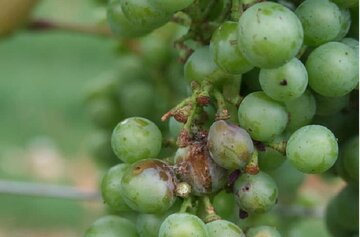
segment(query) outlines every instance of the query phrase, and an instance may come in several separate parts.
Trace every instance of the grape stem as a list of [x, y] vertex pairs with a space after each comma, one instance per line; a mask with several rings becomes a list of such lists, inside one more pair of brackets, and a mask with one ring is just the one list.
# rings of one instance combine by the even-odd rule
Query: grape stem
[[180, 208], [179, 213], [186, 213], [189, 209], [193, 208], [192, 204], [192, 200], [191, 196], [189, 197], [184, 199]]
[[95, 26], [78, 24], [74, 23], [56, 22], [48, 20], [42, 19], [34, 19], [28, 24], [27, 28], [28, 30], [37, 31], [42, 31], [57, 30], [70, 32], [77, 33], [93, 35], [107, 37], [112, 37], [114, 36], [108, 27]]
[[216, 120], [226, 120], [230, 118], [230, 115], [226, 107], [226, 104], [225, 100], [223, 96], [218, 89], [214, 89], [213, 92], [214, 96], [216, 100], [217, 106]]
[[241, 97], [239, 93], [241, 88], [241, 75], [240, 78], [229, 78], [226, 82], [223, 87], [223, 94], [225, 97], [226, 101], [227, 101], [237, 107], [239, 106], [243, 98]]
[[57, 185], [49, 184], [44, 184], [24, 182], [14, 181], [0, 180], [0, 194], [6, 194], [17, 195], [35, 197], [49, 198], [64, 199], [84, 201], [100, 201], [101, 197], [100, 193], [96, 192], [88, 192], [81, 190], [77, 188]]
[[266, 146], [271, 148], [279, 152], [284, 155], [286, 155], [286, 150], [287, 142], [288, 141], [284, 140], [277, 143], [266, 143]]
[[259, 172], [258, 157], [258, 153], [256, 149], [255, 149], [248, 163], [245, 168], [245, 172], [249, 174], [255, 175], [256, 174]]
[[211, 205], [210, 198], [208, 196], [207, 196], [200, 197], [205, 209], [205, 213], [204, 222], [207, 223], [217, 220], [219, 220], [222, 218], [216, 214], [215, 209], [212, 204]]
[[241, 11], [242, 7], [240, 1], [241, 0], [232, 0], [231, 7], [231, 19], [236, 22], [238, 21], [241, 15], [242, 9]]

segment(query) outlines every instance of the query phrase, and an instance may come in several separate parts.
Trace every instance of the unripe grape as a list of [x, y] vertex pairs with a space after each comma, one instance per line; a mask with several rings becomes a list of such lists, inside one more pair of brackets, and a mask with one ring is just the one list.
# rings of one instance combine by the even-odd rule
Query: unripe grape
[[319, 218], [310, 217], [305, 219], [303, 219], [299, 221], [295, 221], [294, 225], [293, 223], [288, 233], [288, 237], [303, 237], [308, 236], [325, 237], [329, 237], [329, 234], [323, 219]]
[[225, 185], [226, 181], [226, 170], [216, 164], [211, 157], [207, 149], [206, 144], [195, 143], [184, 148], [179, 148], [176, 154], [174, 159], [176, 164], [176, 172], [180, 179], [182, 181], [186, 182], [191, 185], [193, 194], [198, 196], [215, 192], [221, 189]]
[[159, 230], [162, 223], [165, 218], [163, 215], [147, 214], [139, 214], [136, 222], [136, 226], [140, 237], [158, 237], [159, 233]]
[[357, 232], [356, 231], [350, 230], [346, 228], [345, 228], [340, 224], [339, 223], [339, 217], [340, 217], [337, 209], [337, 205], [334, 199], [327, 204], [325, 219], [327, 228], [333, 237], [337, 237], [352, 236], [353, 232]]
[[156, 9], [170, 13], [171, 13], [182, 10], [190, 5], [195, 1], [193, 0], [149, 0], [149, 3], [155, 7]]
[[179, 122], [173, 117], [172, 116], [169, 120], [169, 130], [170, 134], [173, 138], [177, 138], [179, 135], [182, 128], [183, 128], [184, 124]]
[[297, 98], [291, 101], [286, 102], [285, 105], [286, 109], [289, 114], [289, 121], [287, 125], [286, 131], [292, 132], [304, 126], [309, 124], [312, 120], [315, 114], [317, 108], [316, 106], [316, 102], [314, 97], [310, 90], [306, 90], [304, 94]]
[[315, 95], [316, 103], [316, 114], [319, 115], [324, 116], [328, 116], [336, 113], [340, 111], [346, 107], [348, 105], [349, 101], [349, 94], [343, 95], [345, 96], [335, 97], [330, 97], [322, 96], [318, 94], [313, 94]]
[[223, 220], [215, 220], [217, 221], [213, 221], [207, 224], [206, 225], [209, 235], [209, 237], [245, 237], [245, 235], [243, 231], [236, 225], [233, 223], [229, 221]]
[[202, 47], [195, 50], [192, 54], [187, 60], [184, 66], [184, 76], [186, 80], [190, 82], [195, 81], [200, 82], [204, 80], [208, 80], [212, 82], [218, 82], [223, 80], [227, 75], [224, 71], [217, 66], [211, 53], [208, 47]]
[[[264, 151], [259, 149], [258, 154], [258, 161], [260, 170], [265, 171], [275, 170], [276, 169], [281, 166], [286, 159], [286, 156], [278, 151], [270, 147], [265, 146]], [[276, 137], [274, 137], [276, 138], [269, 143], [277, 144], [286, 141], [286, 137], [284, 135], [280, 135]]]
[[108, 4], [107, 11], [107, 17], [108, 23], [112, 32], [118, 37], [135, 37], [144, 35], [150, 32], [150, 30], [146, 29], [141, 25], [137, 25], [129, 21], [125, 15], [124, 14], [121, 5], [121, 0], [110, 0]]
[[206, 226], [201, 219], [194, 215], [185, 213], [177, 213], [169, 216], [165, 219], [160, 228], [159, 237], [210, 237], [206, 228]]
[[147, 0], [121, 0], [120, 3], [124, 14], [128, 20], [136, 26], [141, 26], [142, 29], [150, 30], [150, 31], [155, 29], [161, 26], [167, 22], [171, 18], [171, 14], [156, 8]]
[[355, 136], [345, 143], [343, 147], [342, 148], [341, 157], [345, 170], [350, 177], [355, 181], [358, 182], [359, 178], [359, 137]]
[[338, 6], [328, 0], [306, 0], [296, 9], [295, 13], [299, 18], [301, 22], [304, 29], [304, 44], [312, 46], [317, 46], [330, 41], [334, 40], [338, 35], [341, 29], [341, 12]]
[[264, 172], [260, 171], [258, 174], [254, 175], [249, 174], [245, 174], [241, 175], [239, 179], [235, 183], [234, 187], [234, 191], [236, 198], [238, 204], [241, 209], [249, 213], [262, 213], [271, 210], [277, 201], [278, 191], [276, 184], [270, 176]]
[[236, 204], [235, 197], [233, 193], [229, 193], [223, 190], [217, 194], [216, 195], [213, 200], [213, 204], [215, 211], [220, 217], [224, 219], [228, 219], [232, 217], [234, 215], [236, 208]]
[[306, 69], [302, 62], [296, 58], [293, 58], [292, 60], [280, 67], [272, 69], [261, 69], [259, 77], [260, 84], [265, 94], [275, 100], [285, 102], [295, 99], [299, 97], [305, 92], [308, 82], [308, 77]]
[[254, 5], [245, 11], [240, 18], [238, 29], [238, 43], [239, 48], [249, 62], [258, 67], [263, 68], [275, 68], [284, 64], [293, 58], [297, 54], [301, 47], [303, 42], [303, 30], [300, 21], [292, 11], [279, 4], [271, 2], [262, 2]]
[[322, 173], [332, 167], [336, 160], [338, 155], [338, 146], [337, 141], [334, 135], [330, 130], [325, 127], [318, 125], [309, 125], [301, 128], [292, 134], [287, 144], [286, 153], [288, 158], [295, 167], [302, 172], [307, 173]]
[[128, 164], [120, 164], [111, 168], [105, 175], [102, 180], [101, 187], [102, 194], [104, 202], [111, 207], [112, 210], [117, 211], [127, 211], [131, 210], [126, 204], [123, 198], [122, 194], [121, 185], [121, 181], [124, 173], [129, 166]]
[[107, 129], [113, 127], [121, 117], [121, 110], [120, 110], [118, 105], [115, 101], [110, 98], [97, 98], [91, 100], [87, 102], [87, 109], [90, 117], [96, 126]]
[[333, 97], [344, 96], [356, 87], [358, 83], [359, 59], [352, 48], [342, 43], [336, 42], [330, 42], [325, 44], [324, 44], [312, 51], [307, 60], [305, 65], [308, 72], [310, 87], [316, 92], [323, 96]]
[[275, 138], [275, 136], [281, 134], [284, 130], [288, 122], [288, 115], [283, 105], [277, 102], [270, 98], [262, 92], [253, 92], [245, 97], [239, 106], [238, 115], [240, 126], [247, 130], [253, 139], [264, 142], [269, 141]]
[[124, 173], [121, 183], [123, 196], [126, 204], [134, 210], [144, 213], [162, 213], [169, 209], [174, 203], [176, 199], [175, 192], [176, 178], [173, 171], [165, 162], [158, 160], [142, 160], [135, 163]]
[[351, 8], [357, 5], [358, 5], [359, 1], [357, 0], [332, 0], [332, 2], [336, 3], [338, 6], [346, 8]]
[[351, 18], [350, 11], [347, 9], [340, 9], [341, 15], [340, 19], [341, 25], [340, 31], [335, 39], [337, 41], [339, 41], [345, 37], [349, 31], [351, 24]]
[[246, 233], [246, 236], [249, 237], [281, 237], [280, 233], [276, 230], [276, 228], [269, 226], [256, 226], [258, 227], [253, 227], [249, 229]]
[[84, 236], [85, 237], [116, 237], [120, 236], [133, 237], [138, 237], [138, 234], [137, 234], [135, 225], [133, 223], [126, 219], [121, 217], [108, 215], [110, 216], [106, 216], [102, 217], [94, 222], [86, 232]]
[[208, 143], [207, 143], [210, 154], [213, 160], [220, 166], [227, 169], [243, 169], [248, 163], [254, 150], [253, 143], [249, 134], [243, 129], [227, 121], [220, 120], [215, 122], [214, 122], [210, 128], [208, 138]]
[[121, 161], [128, 163], [133, 163], [140, 160], [145, 159], [154, 158], [159, 154], [161, 147], [162, 140], [162, 136], [160, 131], [158, 127], [152, 122], [144, 118], [138, 117], [133, 117], [124, 120], [117, 125], [114, 129], [111, 140], [112, 147], [114, 152], [118, 157]]
[[210, 42], [210, 49], [217, 65], [226, 72], [233, 74], [241, 74], [251, 70], [254, 66], [249, 63], [238, 48], [237, 43], [237, 30], [238, 22], [233, 22], [227, 21], [222, 24], [213, 34], [212, 38]]

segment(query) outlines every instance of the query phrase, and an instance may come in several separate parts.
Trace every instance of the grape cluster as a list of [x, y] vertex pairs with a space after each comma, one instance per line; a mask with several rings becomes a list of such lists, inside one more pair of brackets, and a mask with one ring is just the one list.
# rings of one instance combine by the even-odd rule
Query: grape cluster
[[[120, 39], [121, 50], [133, 49], [122, 57], [115, 75], [89, 90], [87, 101], [93, 120], [108, 134], [107, 153], [110, 145], [118, 163], [107, 171], [101, 185], [103, 200], [113, 213], [99, 219], [86, 232], [85, 237], [112, 236], [169, 237], [250, 237], [313, 236], [306, 234], [316, 223], [310, 220], [302, 220], [284, 217], [277, 206], [290, 206], [297, 197], [297, 190], [304, 180], [306, 173], [339, 176], [347, 183], [338, 195], [330, 201], [326, 211], [326, 224], [333, 237], [358, 237], [358, 185], [359, 175], [358, 100], [359, 62], [357, 21], [358, 1], [307, 0], [303, 1], [211, 0], [110, 0], [107, 4], [108, 23], [114, 35]], [[176, 50], [167, 47], [173, 42]], [[129, 214], [135, 214], [136, 218], [127, 218]], [[168, 128], [162, 124], [169, 119]]]

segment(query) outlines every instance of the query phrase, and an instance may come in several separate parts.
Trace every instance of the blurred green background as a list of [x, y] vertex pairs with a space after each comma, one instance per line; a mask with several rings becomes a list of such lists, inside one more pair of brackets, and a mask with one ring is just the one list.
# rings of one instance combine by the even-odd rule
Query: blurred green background
[[[106, 38], [83, 35], [74, 33], [55, 31], [31, 32], [23, 30], [0, 40], [0, 178], [4, 179], [55, 183], [75, 186], [87, 190], [96, 190], [98, 174], [85, 151], [85, 139], [92, 130], [92, 125], [86, 115], [83, 103], [84, 85], [95, 77], [113, 66], [115, 41]], [[0, 236], [81, 236], [86, 227], [102, 210], [101, 203], [84, 203], [55, 199], [20, 197], [9, 195], [0, 195]], [[36, 8], [33, 17], [63, 22], [69, 22], [94, 25], [104, 16], [104, 10], [90, 0], [42, 0]]]

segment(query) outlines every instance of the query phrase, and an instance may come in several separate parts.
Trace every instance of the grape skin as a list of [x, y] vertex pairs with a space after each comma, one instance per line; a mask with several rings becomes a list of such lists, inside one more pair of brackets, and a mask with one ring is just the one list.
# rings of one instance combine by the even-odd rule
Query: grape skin
[[296, 58], [294, 58], [284, 65], [278, 68], [272, 69], [260, 69], [259, 80], [261, 87], [266, 94], [273, 99], [279, 101], [286, 102], [295, 99], [299, 97], [303, 94], [306, 89], [308, 82], [308, 77], [306, 69], [302, 62]]
[[254, 5], [245, 11], [239, 19], [238, 32], [238, 46], [240, 50], [249, 62], [258, 67], [263, 68], [275, 68], [284, 64], [293, 58], [301, 48], [303, 40], [303, 31], [301, 23], [294, 13], [285, 7], [279, 4], [271, 2], [263, 2]]
[[239, 106], [238, 115], [239, 122], [241, 127], [245, 128], [249, 133], [253, 139], [264, 142], [269, 141], [275, 138], [275, 136], [281, 134], [284, 130], [288, 122], [288, 115], [283, 105], [277, 102], [270, 98], [262, 92], [253, 92], [245, 97]]
[[253, 227], [249, 229], [246, 233], [246, 236], [249, 237], [281, 237], [280, 233], [273, 227], [269, 226], [256, 226], [258, 227]]
[[233, 223], [229, 221], [223, 220], [216, 220], [206, 224], [207, 229], [209, 233], [209, 237], [245, 237], [245, 235], [241, 229], [236, 225]]
[[325, 127], [318, 125], [309, 125], [301, 128], [292, 134], [288, 142], [286, 150], [286, 154], [288, 158], [295, 167], [300, 171], [306, 173], [322, 173], [332, 167], [336, 160], [338, 155], [338, 146], [337, 141], [335, 137], [331, 131]]
[[320, 46], [313, 51], [308, 58], [305, 65], [308, 72], [310, 87], [316, 92], [323, 96], [334, 97], [344, 96], [345, 95], [355, 88], [358, 83], [359, 60], [354, 50], [345, 44], [337, 42], [330, 42]]
[[121, 217], [109, 215], [110, 216], [105, 216], [100, 218], [93, 223], [86, 232], [84, 236], [85, 237], [116, 237], [120, 236], [133, 237], [138, 237], [138, 234], [137, 234], [135, 225], [133, 223], [126, 219]]

